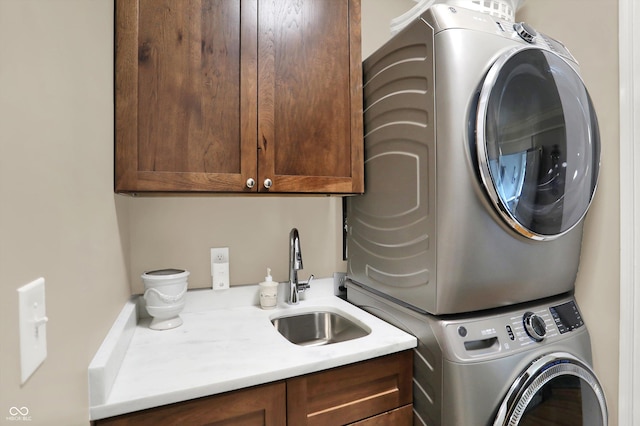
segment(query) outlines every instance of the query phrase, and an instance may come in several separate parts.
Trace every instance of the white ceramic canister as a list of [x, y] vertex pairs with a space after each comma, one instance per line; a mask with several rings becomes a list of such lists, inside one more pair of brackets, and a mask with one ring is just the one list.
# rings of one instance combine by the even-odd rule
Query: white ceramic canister
[[147, 311], [152, 318], [150, 329], [163, 330], [174, 328], [180, 326], [183, 322], [178, 314], [183, 310], [185, 303], [185, 297], [188, 285], [187, 278], [190, 272], [179, 269], [163, 269], [145, 272], [141, 277], [143, 281], [145, 289], [143, 297], [146, 303], [146, 307]]

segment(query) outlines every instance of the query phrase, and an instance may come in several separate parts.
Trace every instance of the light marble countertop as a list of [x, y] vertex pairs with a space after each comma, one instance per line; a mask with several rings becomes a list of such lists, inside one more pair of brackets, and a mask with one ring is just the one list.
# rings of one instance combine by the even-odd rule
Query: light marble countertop
[[[135, 297], [125, 306], [89, 367], [90, 418], [94, 420], [275, 381], [369, 359], [416, 347], [416, 338], [333, 295], [333, 278], [313, 280], [312, 288], [306, 291], [298, 305], [291, 306], [284, 303], [284, 284], [280, 284], [278, 307], [265, 311], [258, 306], [258, 285], [235, 287], [224, 291], [194, 290], [187, 292], [186, 307], [180, 315], [184, 322], [182, 326], [169, 330], [159, 331], [148, 329], [149, 322]], [[316, 347], [303, 347], [290, 343], [271, 325], [271, 319], [277, 316], [322, 310], [339, 313], [371, 330], [370, 335], [349, 341]]]

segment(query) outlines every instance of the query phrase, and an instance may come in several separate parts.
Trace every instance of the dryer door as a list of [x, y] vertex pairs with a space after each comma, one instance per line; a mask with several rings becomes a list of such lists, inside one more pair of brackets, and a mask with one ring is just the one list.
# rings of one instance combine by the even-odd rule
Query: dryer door
[[539, 425], [543, 424], [587, 426], [606, 426], [608, 417], [604, 393], [595, 375], [591, 369], [571, 354], [559, 352], [541, 357], [530, 365], [515, 381], [499, 408], [494, 426], [513, 425]]
[[565, 60], [555, 53], [537, 48], [526, 47], [514, 49], [500, 58], [491, 68], [481, 88], [476, 117], [476, 145], [481, 178], [491, 200], [503, 219], [520, 234], [535, 240], [549, 240], [559, 237], [577, 225], [585, 215], [593, 197], [599, 172], [600, 150], [599, 131], [595, 112], [590, 97], [579, 75]]

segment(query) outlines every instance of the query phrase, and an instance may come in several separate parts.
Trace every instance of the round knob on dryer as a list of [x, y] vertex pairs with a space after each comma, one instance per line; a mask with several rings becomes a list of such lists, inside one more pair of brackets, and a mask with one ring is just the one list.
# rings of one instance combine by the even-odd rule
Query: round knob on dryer
[[537, 342], [541, 342], [546, 334], [546, 325], [544, 321], [541, 317], [536, 314], [532, 312], [526, 312], [523, 317], [523, 321], [525, 329], [527, 333], [531, 338]]
[[514, 29], [521, 38], [528, 43], [533, 43], [536, 36], [537, 32], [534, 28], [523, 22], [514, 24]]

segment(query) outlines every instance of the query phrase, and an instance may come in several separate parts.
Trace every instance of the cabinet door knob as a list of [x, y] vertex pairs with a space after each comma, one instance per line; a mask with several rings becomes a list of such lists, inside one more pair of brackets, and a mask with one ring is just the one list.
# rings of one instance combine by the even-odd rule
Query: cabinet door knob
[[268, 179], [265, 179], [263, 184], [266, 189], [269, 189], [272, 185], [273, 183], [271, 179], [267, 178]]
[[246, 182], [246, 187], [250, 189], [254, 187], [256, 182], [255, 181], [253, 178], [248, 178]]

